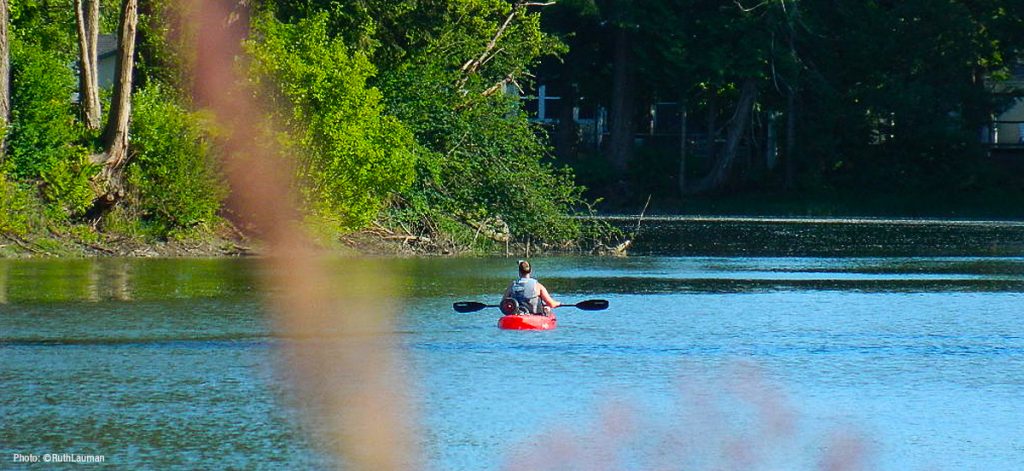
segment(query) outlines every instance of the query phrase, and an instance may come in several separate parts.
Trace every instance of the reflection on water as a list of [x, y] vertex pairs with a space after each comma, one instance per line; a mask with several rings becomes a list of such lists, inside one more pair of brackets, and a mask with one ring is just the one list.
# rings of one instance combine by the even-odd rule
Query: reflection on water
[[255, 291], [255, 282], [251, 272], [255, 267], [255, 260], [187, 259], [74, 259], [52, 260], [0, 260], [0, 302], [57, 302], [114, 300], [121, 301], [139, 301], [225, 297], [252, 296]]
[[[556, 436], [568, 441], [580, 464], [601, 465], [600, 442], [615, 437], [626, 463], [658, 465], [665, 456], [698, 467], [733, 463], [728, 440], [764, 440], [779, 445], [757, 450], [767, 467], [804, 470], [822, 460], [834, 434], [852, 430], [866, 441], [867, 469], [1016, 469], [1024, 459], [1024, 334], [1024, 260], [1019, 253], [990, 256], [960, 248], [956, 256], [942, 248], [926, 258], [904, 253], [888, 256], [750, 256], [644, 256], [625, 258], [558, 257], [533, 259], [536, 274], [562, 302], [604, 297], [612, 303], [608, 311], [559, 310], [560, 327], [548, 333], [498, 331], [494, 309], [462, 315], [450, 310], [455, 300], [492, 301], [514, 275], [515, 259], [387, 259], [405, 307], [388, 341], [408, 352], [405, 376], [416, 383], [408, 393], [421, 414], [425, 468], [443, 470], [497, 469], [504, 465], [551, 466], [561, 457], [542, 444]], [[290, 336], [276, 332], [253, 288], [252, 260], [140, 260], [0, 261], [0, 405], [6, 426], [0, 428], [0, 454], [62, 452], [101, 454], [121, 468], [288, 467], [320, 470], [334, 465], [320, 449], [321, 431], [298, 420], [292, 374], [280, 360], [280, 348]], [[732, 371], [736, 361], [758, 365], [766, 385], [788, 398], [793, 427], [775, 438], [747, 433], [765, 425], [749, 411], [778, 396], [748, 396]], [[340, 260], [331, 265], [340, 278], [357, 288], [364, 280], [346, 277], [360, 261]], [[638, 427], [606, 430], [601, 419], [629, 415]], [[307, 341], [340, 340], [322, 332]], [[1010, 248], [1008, 232], [999, 247]]]
[[[1024, 288], [1024, 257], [868, 257], [846, 258], [782, 257], [634, 257], [619, 259], [583, 257], [558, 257], [537, 268], [537, 277], [564, 294], [583, 295], [598, 292], [649, 294], [740, 292], [783, 290], [850, 290], [922, 292], [969, 291], [1016, 292]], [[231, 299], [253, 299], [257, 293], [253, 273], [257, 267], [253, 259], [203, 260], [84, 259], [76, 260], [0, 260], [0, 303], [54, 303], [110, 301], [145, 302], [208, 298]], [[464, 258], [456, 259], [395, 259], [388, 263], [396, 267], [397, 284], [403, 296], [417, 297], [482, 295], [481, 287], [491, 292], [508, 283], [516, 275], [508, 260], [495, 258]], [[353, 261], [336, 264], [335, 276], [344, 276]]]

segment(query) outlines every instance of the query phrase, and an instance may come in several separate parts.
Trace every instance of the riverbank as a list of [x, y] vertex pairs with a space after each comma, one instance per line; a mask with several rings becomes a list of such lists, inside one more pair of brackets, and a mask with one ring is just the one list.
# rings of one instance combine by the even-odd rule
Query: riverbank
[[[177, 239], [158, 239], [138, 234], [108, 233], [99, 232], [88, 226], [71, 226], [65, 231], [50, 230], [24, 235], [0, 234], [0, 258], [79, 258], [102, 257], [165, 258], [210, 258], [260, 256], [265, 252], [259, 241], [246, 236], [240, 230], [225, 222], [213, 230], [192, 233]], [[404, 257], [479, 255], [484, 254], [519, 256], [557, 253], [562, 254], [583, 253], [583, 249], [575, 249], [569, 245], [559, 246], [529, 243], [495, 243], [486, 249], [474, 249], [460, 244], [448, 238], [391, 234], [374, 228], [341, 235], [334, 241], [320, 240], [318, 246], [326, 252], [350, 255]]]
[[87, 225], [74, 225], [21, 235], [10, 233], [0, 234], [0, 258], [71, 258], [94, 257], [187, 258], [234, 257], [259, 254], [259, 247], [233, 227], [225, 223], [212, 230], [194, 232], [175, 239], [158, 239], [141, 234], [100, 232]]

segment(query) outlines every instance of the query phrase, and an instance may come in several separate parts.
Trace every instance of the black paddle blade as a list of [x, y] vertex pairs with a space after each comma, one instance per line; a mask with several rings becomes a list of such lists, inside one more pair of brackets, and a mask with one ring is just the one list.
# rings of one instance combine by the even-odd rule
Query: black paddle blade
[[483, 303], [475, 302], [454, 302], [453, 305], [453, 309], [458, 312], [463, 313], [475, 312], [489, 306]]
[[607, 309], [609, 307], [609, 303], [607, 300], [599, 299], [595, 299], [591, 300], [587, 300], [578, 303], [574, 306], [583, 310], [594, 311]]

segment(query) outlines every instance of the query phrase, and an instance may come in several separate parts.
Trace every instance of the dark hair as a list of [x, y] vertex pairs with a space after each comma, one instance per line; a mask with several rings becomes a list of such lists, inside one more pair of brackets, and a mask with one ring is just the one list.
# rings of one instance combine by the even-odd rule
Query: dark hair
[[522, 260], [520, 260], [518, 265], [519, 267], [519, 272], [522, 274], [530, 274], [532, 269], [528, 261]]

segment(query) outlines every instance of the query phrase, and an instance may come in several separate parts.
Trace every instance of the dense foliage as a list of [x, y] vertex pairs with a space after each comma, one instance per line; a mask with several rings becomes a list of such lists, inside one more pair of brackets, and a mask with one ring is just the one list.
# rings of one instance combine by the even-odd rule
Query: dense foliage
[[128, 163], [127, 180], [136, 192], [135, 208], [140, 214], [141, 221], [149, 224], [156, 233], [168, 235], [187, 229], [212, 225], [226, 193], [200, 116], [185, 109], [176, 103], [174, 96], [158, 84], [152, 84], [135, 93], [132, 127], [134, 158]]
[[376, 70], [362, 52], [352, 52], [340, 39], [328, 37], [326, 15], [321, 14], [290, 24], [283, 24], [268, 16], [260, 17], [255, 24], [256, 38], [249, 47], [254, 57], [257, 78], [268, 77], [273, 79], [273, 88], [282, 99], [276, 108], [283, 110], [290, 133], [288, 148], [297, 150], [305, 202], [319, 218], [337, 222], [341, 229], [359, 229], [374, 219], [389, 196], [405, 189], [411, 181], [414, 155], [412, 136], [398, 120], [383, 113], [379, 91], [366, 85], [366, 81]]
[[12, 117], [8, 133], [7, 165], [9, 174], [14, 178], [37, 184], [46, 200], [55, 210], [50, 213], [58, 218], [79, 214], [90, 204], [92, 196], [88, 180], [96, 170], [88, 163], [88, 150], [80, 143], [84, 135], [84, 129], [74, 118], [72, 104], [69, 99], [74, 89], [74, 75], [65, 65], [63, 56], [46, 50], [34, 43], [15, 41], [12, 53]]
[[[516, 240], [569, 241], [581, 235], [579, 223], [566, 217], [584, 204], [571, 174], [550, 164], [543, 130], [530, 123], [516, 95], [504, 94], [504, 87], [515, 87], [545, 50], [556, 53], [562, 46], [540, 31], [539, 15], [498, 0], [469, 2], [444, 2], [415, 22], [411, 13], [379, 21], [380, 29], [393, 33], [404, 25], [418, 25], [406, 34], [419, 40], [414, 44], [376, 56], [384, 64], [395, 61], [378, 78], [390, 111], [410, 127], [425, 150], [418, 165], [418, 180], [403, 196], [405, 204], [397, 208], [398, 218], [433, 225], [466, 222], [476, 237], [482, 230], [501, 233], [507, 229]], [[499, 33], [503, 53], [488, 56], [487, 44]], [[478, 67], [472, 62], [482, 57], [486, 57]], [[507, 28], [498, 32], [508, 18]]]
[[[454, 237], [461, 244], [511, 237], [515, 240], [559, 242], [576, 240], [582, 234], [579, 222], [566, 216], [586, 206], [570, 173], [551, 165], [543, 130], [531, 124], [516, 95], [505, 94], [505, 87], [517, 87], [542, 55], [562, 51], [562, 45], [540, 30], [540, 13], [503, 0], [429, 1], [388, 0], [373, 3], [295, 1], [278, 2], [276, 12], [283, 21], [305, 26], [312, 19], [322, 23], [327, 33], [350, 45], [355, 57], [367, 57], [376, 68], [364, 77], [382, 96], [386, 113], [396, 118], [415, 137], [415, 177], [409, 186], [396, 193], [385, 216], [388, 222], [413, 232]], [[303, 34], [317, 37], [322, 29], [303, 27]]]
[[[496, 242], [572, 243], [583, 235], [579, 222], [567, 216], [587, 206], [571, 174], [552, 165], [543, 130], [531, 124], [516, 95], [505, 94], [505, 88], [521, 86], [541, 56], [565, 50], [541, 29], [538, 9], [501, 0], [347, 2], [284, 0], [257, 2], [245, 51], [251, 56], [251, 79], [275, 111], [262, 121], [282, 125], [275, 137], [283, 150], [298, 162], [295, 180], [308, 219], [330, 237], [376, 224], [459, 248], [485, 247]], [[215, 165], [216, 150], [202, 115], [187, 111], [188, 53], [172, 43], [164, 16], [179, 7], [165, 0], [141, 0], [130, 152], [120, 185], [112, 185], [111, 169], [89, 162], [104, 162], [99, 132], [86, 130], [78, 115], [76, 65], [78, 41], [73, 1], [14, 0], [11, 4], [14, 44], [14, 110], [7, 133], [2, 202], [6, 208], [31, 207], [21, 200], [37, 198], [45, 205], [52, 224], [88, 223], [102, 230], [150, 234], [159, 237], [181, 236], [216, 227], [227, 191]], [[117, 2], [102, 2], [101, 33], [112, 33], [117, 25]], [[122, 185], [128, 197], [117, 198]]]

